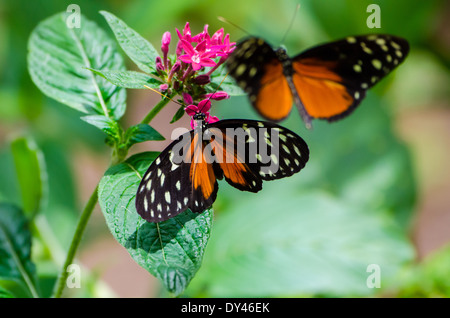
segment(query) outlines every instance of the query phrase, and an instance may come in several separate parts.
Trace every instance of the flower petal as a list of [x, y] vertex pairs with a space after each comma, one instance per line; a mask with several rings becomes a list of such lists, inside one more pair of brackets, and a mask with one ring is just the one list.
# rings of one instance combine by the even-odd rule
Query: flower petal
[[191, 117], [192, 117], [198, 113], [199, 113], [198, 107], [195, 105], [188, 105], [185, 109], [186, 114]]
[[183, 48], [187, 54], [192, 55], [196, 54], [196, 53], [191, 43], [188, 41], [184, 39], [181, 39], [180, 41]]
[[210, 110], [211, 106], [211, 101], [208, 99], [204, 99], [198, 103], [198, 111], [202, 113], [206, 113]]
[[218, 122], [219, 120], [219, 118], [215, 116], [209, 116], [207, 122], [207, 123], [211, 123]]
[[216, 64], [212, 59], [208, 58], [201, 57], [203, 58], [200, 59], [200, 63], [202, 66], [211, 67], [215, 66]]

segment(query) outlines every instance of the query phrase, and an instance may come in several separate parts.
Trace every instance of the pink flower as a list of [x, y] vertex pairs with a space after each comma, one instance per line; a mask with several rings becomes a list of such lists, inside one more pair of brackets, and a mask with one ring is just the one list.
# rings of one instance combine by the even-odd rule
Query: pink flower
[[182, 38], [181, 43], [183, 48], [186, 54], [178, 56], [178, 59], [186, 63], [190, 63], [195, 72], [203, 67], [213, 67], [217, 64], [210, 58], [215, 54], [212, 52], [206, 52], [206, 41], [203, 41], [196, 46], [196, 48], [193, 48], [192, 44]]
[[184, 39], [190, 42], [192, 42], [191, 32], [189, 24], [189, 22], [186, 22], [183, 32], [183, 35], [181, 35], [181, 33], [177, 28], [176, 31], [180, 40]]
[[218, 117], [210, 115], [209, 111], [211, 107], [211, 103], [210, 99], [204, 99], [197, 104], [199, 105], [192, 105], [194, 104], [188, 105], [185, 109], [186, 113], [191, 117], [191, 127], [193, 130], [196, 126], [196, 121], [192, 118], [197, 114], [205, 114], [205, 119], [206, 123], [213, 123], [219, 121]]

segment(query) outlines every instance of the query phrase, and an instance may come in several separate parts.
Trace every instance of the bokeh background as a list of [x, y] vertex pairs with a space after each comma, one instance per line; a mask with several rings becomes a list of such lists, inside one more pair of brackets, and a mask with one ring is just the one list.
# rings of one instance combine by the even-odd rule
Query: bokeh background
[[[162, 33], [182, 29], [186, 21], [190, 22], [193, 33], [199, 33], [207, 23], [211, 33], [223, 26], [234, 42], [248, 35], [243, 31], [216, 19], [221, 15], [256, 36], [262, 36], [275, 46], [282, 44], [294, 55], [313, 45], [351, 35], [370, 33], [389, 33], [405, 37], [411, 44], [411, 53], [400, 67], [368, 93], [366, 100], [350, 117], [332, 124], [315, 121], [313, 131], [306, 131], [295, 109], [283, 124], [301, 135], [311, 147], [311, 159], [304, 171], [292, 178], [266, 184], [259, 194], [242, 193], [221, 181], [211, 238], [202, 267], [186, 292], [186, 296], [358, 296], [450, 296], [450, 252], [447, 247], [450, 236], [450, 2], [443, 0], [349, 1], [304, 0], [300, 1], [190, 1], [168, 0], [50, 1], [0, 0], [0, 200], [20, 204], [21, 199], [10, 148], [10, 140], [19, 134], [31, 135], [44, 154], [49, 180], [48, 208], [45, 212], [56, 258], [52, 260], [42, 250], [37, 239], [33, 247], [42, 288], [50, 290], [61, 261], [70, 242], [81, 209], [109, 165], [110, 149], [105, 145], [103, 133], [79, 119], [81, 114], [44, 96], [32, 82], [27, 70], [27, 41], [33, 29], [41, 20], [66, 9], [69, 4], [78, 3], [83, 15], [96, 22], [113, 36], [98, 10], [105, 10], [113, 13], [159, 48]], [[84, 267], [83, 289], [71, 293], [84, 297], [153, 297], [166, 296], [158, 281], [136, 264], [109, 232], [98, 206], [89, 222], [77, 259]], [[147, 90], [128, 90], [128, 107], [122, 125], [127, 126], [137, 123], [160, 97]], [[164, 142], [147, 142], [133, 148], [130, 154], [148, 150], [161, 150], [168, 144], [173, 126], [168, 124], [179, 106], [173, 104], [166, 107], [151, 124], [168, 139]], [[214, 104], [212, 112], [221, 118], [259, 118], [243, 96]], [[366, 286], [366, 266], [371, 263], [381, 265], [383, 288], [374, 290]], [[381, 29], [368, 29], [366, 7], [373, 2], [381, 7]], [[298, 2], [301, 8], [282, 43]], [[189, 119], [185, 117], [174, 125], [188, 127]], [[136, 66], [127, 58], [127, 68], [137, 70]]]

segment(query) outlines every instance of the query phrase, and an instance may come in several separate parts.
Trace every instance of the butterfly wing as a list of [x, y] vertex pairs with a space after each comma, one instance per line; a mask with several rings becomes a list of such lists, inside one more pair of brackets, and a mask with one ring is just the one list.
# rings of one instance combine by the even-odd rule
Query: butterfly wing
[[155, 159], [143, 176], [136, 195], [136, 210], [143, 218], [150, 222], [160, 222], [175, 216], [188, 208], [195, 212], [201, 212], [210, 207], [216, 198], [218, 187], [213, 168], [203, 157], [204, 144], [199, 138], [199, 133], [193, 130], [180, 136], [162, 151], [160, 155]]
[[222, 137], [211, 141], [217, 157], [222, 159], [219, 165], [227, 182], [240, 190], [254, 192], [261, 190], [263, 180], [273, 180], [290, 176], [300, 171], [305, 165], [309, 158], [309, 150], [305, 141], [295, 133], [286, 128], [270, 122], [247, 120], [236, 120], [223, 120], [209, 125], [209, 130]]
[[312, 48], [300, 54], [292, 59], [292, 66], [294, 70], [293, 81], [303, 105], [310, 116], [331, 121], [340, 119], [348, 115], [360, 104], [368, 89], [372, 87], [393, 70], [404, 60], [409, 51], [408, 42], [404, 39], [390, 35], [372, 34], [373, 35], [354, 36]]
[[136, 195], [136, 210], [145, 219], [150, 222], [160, 222], [175, 216], [188, 208], [195, 212], [201, 212], [210, 207], [216, 199], [218, 188], [217, 179], [225, 178], [227, 182], [236, 188], [243, 191], [257, 192], [262, 189], [262, 180], [272, 180], [290, 176], [300, 171], [305, 165], [309, 158], [309, 150], [304, 140], [293, 132], [274, 123], [248, 120], [223, 120], [208, 125], [204, 132], [196, 129], [182, 135], [168, 146], [154, 161], [143, 176]]
[[292, 108], [292, 95], [285, 77], [283, 74], [283, 65], [270, 45], [260, 38], [251, 37], [239, 43], [236, 48], [227, 60], [227, 66], [229, 73], [236, 81], [239, 86], [247, 93], [251, 103], [261, 116], [267, 119], [275, 122], [280, 121], [288, 116]]

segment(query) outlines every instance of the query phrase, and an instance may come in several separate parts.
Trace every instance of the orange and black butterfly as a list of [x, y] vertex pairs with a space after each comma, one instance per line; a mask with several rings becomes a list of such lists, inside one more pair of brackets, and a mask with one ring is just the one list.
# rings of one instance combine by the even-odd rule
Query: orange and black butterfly
[[275, 122], [280, 121], [288, 116], [294, 102], [297, 107], [304, 122], [310, 127], [312, 118], [324, 119], [330, 121], [338, 120], [350, 114], [360, 103], [365, 96], [366, 90], [372, 87], [399, 65], [405, 58], [409, 51], [409, 44], [405, 39], [391, 35], [373, 34], [372, 35], [354, 36], [317, 46], [309, 49], [292, 58], [288, 56], [285, 50], [281, 48], [274, 51], [270, 45], [260, 38], [251, 37], [239, 43], [227, 61], [227, 66], [230, 74], [241, 88], [247, 93], [252, 104], [262, 117]]
[[263, 181], [278, 179], [290, 176], [300, 171], [305, 165], [309, 158], [309, 149], [304, 140], [292, 131], [273, 123], [260, 121], [232, 119], [219, 121], [214, 123], [205, 123], [205, 114], [200, 114], [195, 117], [197, 124], [196, 128], [183, 134], [166, 148], [161, 153], [152, 163], [142, 178], [136, 194], [136, 209], [140, 216], [150, 222], [160, 222], [171, 218], [188, 209], [194, 212], [201, 212], [210, 207], [216, 199], [218, 188], [217, 180], [224, 178], [232, 186], [242, 191], [257, 192], [261, 190]]

